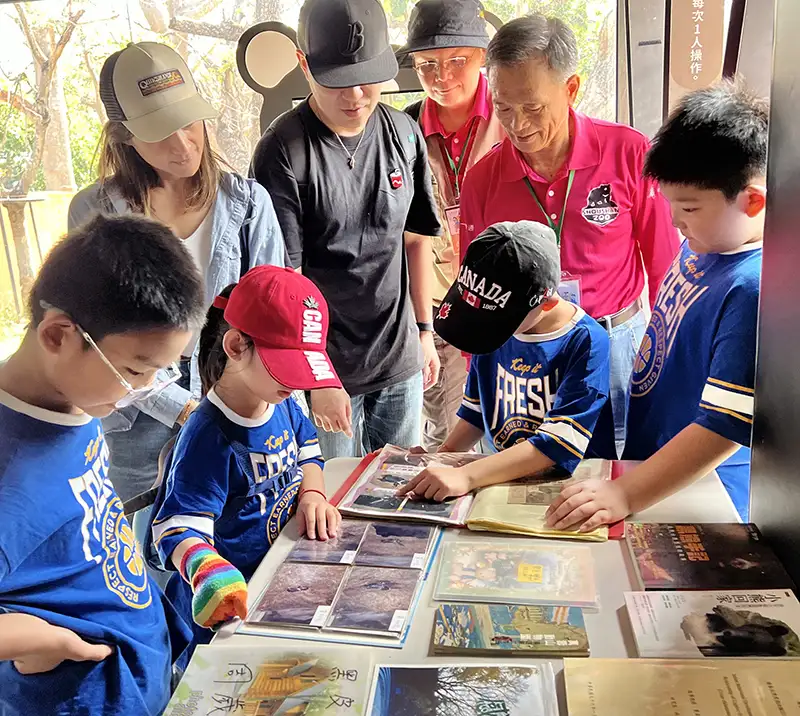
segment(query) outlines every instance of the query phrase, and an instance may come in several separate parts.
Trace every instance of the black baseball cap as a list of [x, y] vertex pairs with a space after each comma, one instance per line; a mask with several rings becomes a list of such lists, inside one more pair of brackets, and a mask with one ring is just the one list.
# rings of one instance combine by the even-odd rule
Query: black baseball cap
[[301, 50], [306, 56], [310, 72], [316, 82], [327, 88], [342, 88], [387, 82], [398, 74], [398, 65], [389, 38], [388, 27], [384, 11], [379, 0], [306, 0], [301, 9], [298, 24], [298, 43]]
[[469, 245], [458, 276], [443, 300], [434, 321], [435, 332], [446, 341], [458, 349], [471, 354], [485, 354], [497, 350], [516, 332], [530, 311], [555, 294], [560, 282], [560, 258], [555, 233], [546, 225], [530, 221], [496, 223], [486, 229]]
[[477, 0], [420, 0], [414, 7], [410, 16], [407, 43], [397, 54], [399, 60], [405, 64], [411, 53], [427, 50], [466, 47], [487, 48], [489, 40], [482, 4]]

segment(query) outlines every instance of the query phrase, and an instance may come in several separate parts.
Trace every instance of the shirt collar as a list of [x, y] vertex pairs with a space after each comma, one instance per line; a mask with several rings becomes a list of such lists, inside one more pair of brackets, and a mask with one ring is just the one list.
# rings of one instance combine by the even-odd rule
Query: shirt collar
[[[599, 140], [596, 129], [591, 119], [585, 115], [570, 108], [570, 120], [572, 129], [572, 145], [562, 172], [589, 168], [599, 165], [601, 158]], [[526, 175], [540, 182], [549, 183], [535, 173], [527, 164], [522, 155], [507, 138], [502, 146], [502, 164], [504, 168], [502, 179], [509, 182], [523, 180]]]
[[240, 415], [229, 408], [216, 393], [213, 387], [206, 395], [207, 400], [212, 404], [231, 422], [245, 428], [257, 428], [262, 426], [271, 420], [275, 410], [275, 405], [269, 404], [264, 414], [257, 418], [246, 418]]
[[[437, 134], [446, 138], [451, 136], [457, 132], [446, 132], [441, 123], [438, 114], [438, 105], [427, 97], [424, 102], [420, 119], [425, 138]], [[485, 120], [489, 119], [491, 115], [491, 101], [486, 76], [481, 71], [471, 113], [467, 120], [466, 125], [470, 124], [474, 118], [479, 117]]]

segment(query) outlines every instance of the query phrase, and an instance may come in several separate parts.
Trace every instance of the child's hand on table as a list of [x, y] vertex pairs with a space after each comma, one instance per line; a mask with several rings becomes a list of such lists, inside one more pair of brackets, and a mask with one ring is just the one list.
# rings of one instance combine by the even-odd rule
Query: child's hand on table
[[432, 466], [423, 470], [397, 491], [395, 495], [423, 498], [431, 500], [442, 501], [451, 497], [458, 497], [469, 493], [472, 489], [472, 481], [465, 466], [456, 468], [450, 467]]
[[297, 510], [299, 525], [300, 535], [306, 535], [308, 539], [326, 541], [336, 536], [342, 519], [338, 509], [329, 503], [324, 495], [316, 491], [301, 491]]
[[49, 672], [65, 661], [89, 661], [100, 662], [112, 654], [112, 648], [104, 644], [93, 644], [86, 641], [73, 631], [53, 625], [38, 617], [31, 615], [17, 614], [18, 619], [25, 619], [26, 641], [29, 646], [25, 654], [14, 659], [14, 666], [21, 674], [28, 675]]
[[602, 480], [587, 480], [582, 482], [565, 487], [549, 507], [546, 514], [546, 526], [553, 529], [566, 530], [582, 522], [579, 532], [589, 532], [605, 524], [613, 524], [627, 517], [630, 513], [627, 495], [619, 483]]

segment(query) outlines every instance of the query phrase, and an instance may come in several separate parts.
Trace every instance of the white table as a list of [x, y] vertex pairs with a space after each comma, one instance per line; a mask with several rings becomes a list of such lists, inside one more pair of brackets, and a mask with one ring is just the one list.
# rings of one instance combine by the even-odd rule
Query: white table
[[[590, 543], [594, 558], [600, 605], [598, 612], [585, 611], [585, 619], [592, 656], [607, 658], [636, 657], [635, 645], [625, 609], [623, 593], [636, 588], [623, 541], [610, 541], [605, 543]], [[649, 522], [740, 522], [732, 502], [716, 474], [711, 474], [655, 506], [635, 515], [631, 519]], [[486, 662], [487, 657], [432, 657], [428, 655], [436, 605], [432, 597], [437, 572], [434, 566], [425, 585], [408, 638], [402, 649], [363, 646], [347, 647], [371, 649], [374, 663], [417, 664], [425, 663]], [[277, 567], [282, 563], [298, 537], [294, 518], [287, 525], [251, 579], [249, 585], [249, 607], [253, 606]], [[292, 646], [311, 649], [322, 642], [240, 634], [235, 633], [235, 624], [220, 630], [213, 643], [235, 646]], [[339, 458], [326, 463], [324, 474], [328, 494], [332, 495], [360, 462], [356, 459]], [[487, 533], [473, 533], [466, 530], [445, 530], [443, 541], [462, 540], [486, 541]], [[492, 663], [521, 664], [540, 660], [517, 658], [491, 658]], [[557, 674], [561, 669], [561, 660], [550, 660]], [[562, 714], [566, 714], [565, 705], [561, 703]], [[504, 534], [502, 539], [516, 539]], [[563, 702], [563, 689], [559, 695]]]

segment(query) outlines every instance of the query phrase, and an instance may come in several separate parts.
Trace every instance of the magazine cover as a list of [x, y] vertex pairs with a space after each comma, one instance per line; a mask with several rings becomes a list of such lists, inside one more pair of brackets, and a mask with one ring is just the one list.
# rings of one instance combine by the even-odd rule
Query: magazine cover
[[549, 664], [538, 666], [451, 665], [423, 666], [380, 666], [376, 668], [368, 713], [375, 716], [557, 716], [557, 704], [553, 672]]
[[416, 455], [388, 444], [370, 464], [342, 499], [338, 507], [343, 514], [379, 517], [391, 519], [411, 520], [456, 525], [463, 524], [472, 502], [472, 495], [442, 502], [395, 496], [396, 491], [429, 465], [459, 466], [484, 456], [472, 453], [456, 454], [437, 453]]
[[370, 524], [356, 555], [355, 565], [421, 569], [425, 566], [431, 540], [437, 528], [425, 525], [382, 522]]
[[707, 524], [665, 524], [631, 523], [628, 528], [628, 545], [642, 590], [685, 590], [794, 589], [793, 581], [766, 543], [755, 525], [731, 523]]
[[569, 716], [708, 716], [800, 716], [800, 681], [797, 664], [789, 661], [712, 659], [703, 660], [619, 659], [592, 659], [564, 659], [564, 672]]
[[510, 602], [528, 605], [552, 605], [596, 608], [597, 602], [593, 560], [589, 545], [554, 545], [533, 540], [517, 540], [513, 543], [493, 542], [451, 542], [444, 545], [435, 594], [436, 601], [449, 601], [506, 603]]
[[247, 621], [264, 623], [319, 627], [323, 626], [347, 570], [348, 566], [296, 563], [284, 563], [277, 570], [256, 605], [248, 616]]
[[314, 540], [302, 537], [297, 541], [286, 559], [290, 562], [305, 562], [343, 564], [351, 564], [354, 560], [360, 543], [369, 523], [365, 521], [344, 519], [341, 523], [336, 537], [326, 541]]
[[339, 650], [315, 646], [313, 652], [299, 648], [260, 647], [251, 645], [245, 647], [200, 645], [196, 650], [164, 713], [165, 716], [214, 716], [224, 714], [241, 714], [245, 716], [323, 716], [365, 716], [367, 696], [371, 680], [371, 661], [367, 650]]
[[417, 570], [396, 568], [352, 567], [348, 573], [332, 609], [326, 626], [331, 629], [338, 629], [377, 632], [402, 632], [418, 588], [421, 584], [421, 573]]
[[466, 522], [468, 529], [476, 531], [485, 531], [571, 539], [583, 541], [604, 541], [608, 539], [608, 526], [603, 526], [591, 532], [581, 533], [577, 529], [564, 531], [547, 528], [545, 522], [547, 509], [566, 486], [590, 479], [611, 480], [612, 462], [604, 460], [592, 459], [582, 461], [571, 476], [559, 470], [554, 470], [531, 477], [519, 479], [506, 484], [499, 484], [478, 490]]
[[573, 607], [548, 607], [476, 604], [440, 604], [435, 615], [432, 648], [433, 655], [463, 654], [468, 653], [474, 655], [486, 653], [496, 656], [512, 655], [539, 656], [588, 656], [589, 644], [581, 609]]
[[800, 604], [791, 591], [765, 591], [659, 592], [626, 592], [625, 598], [640, 657], [662, 658], [751, 657], [800, 658]]

